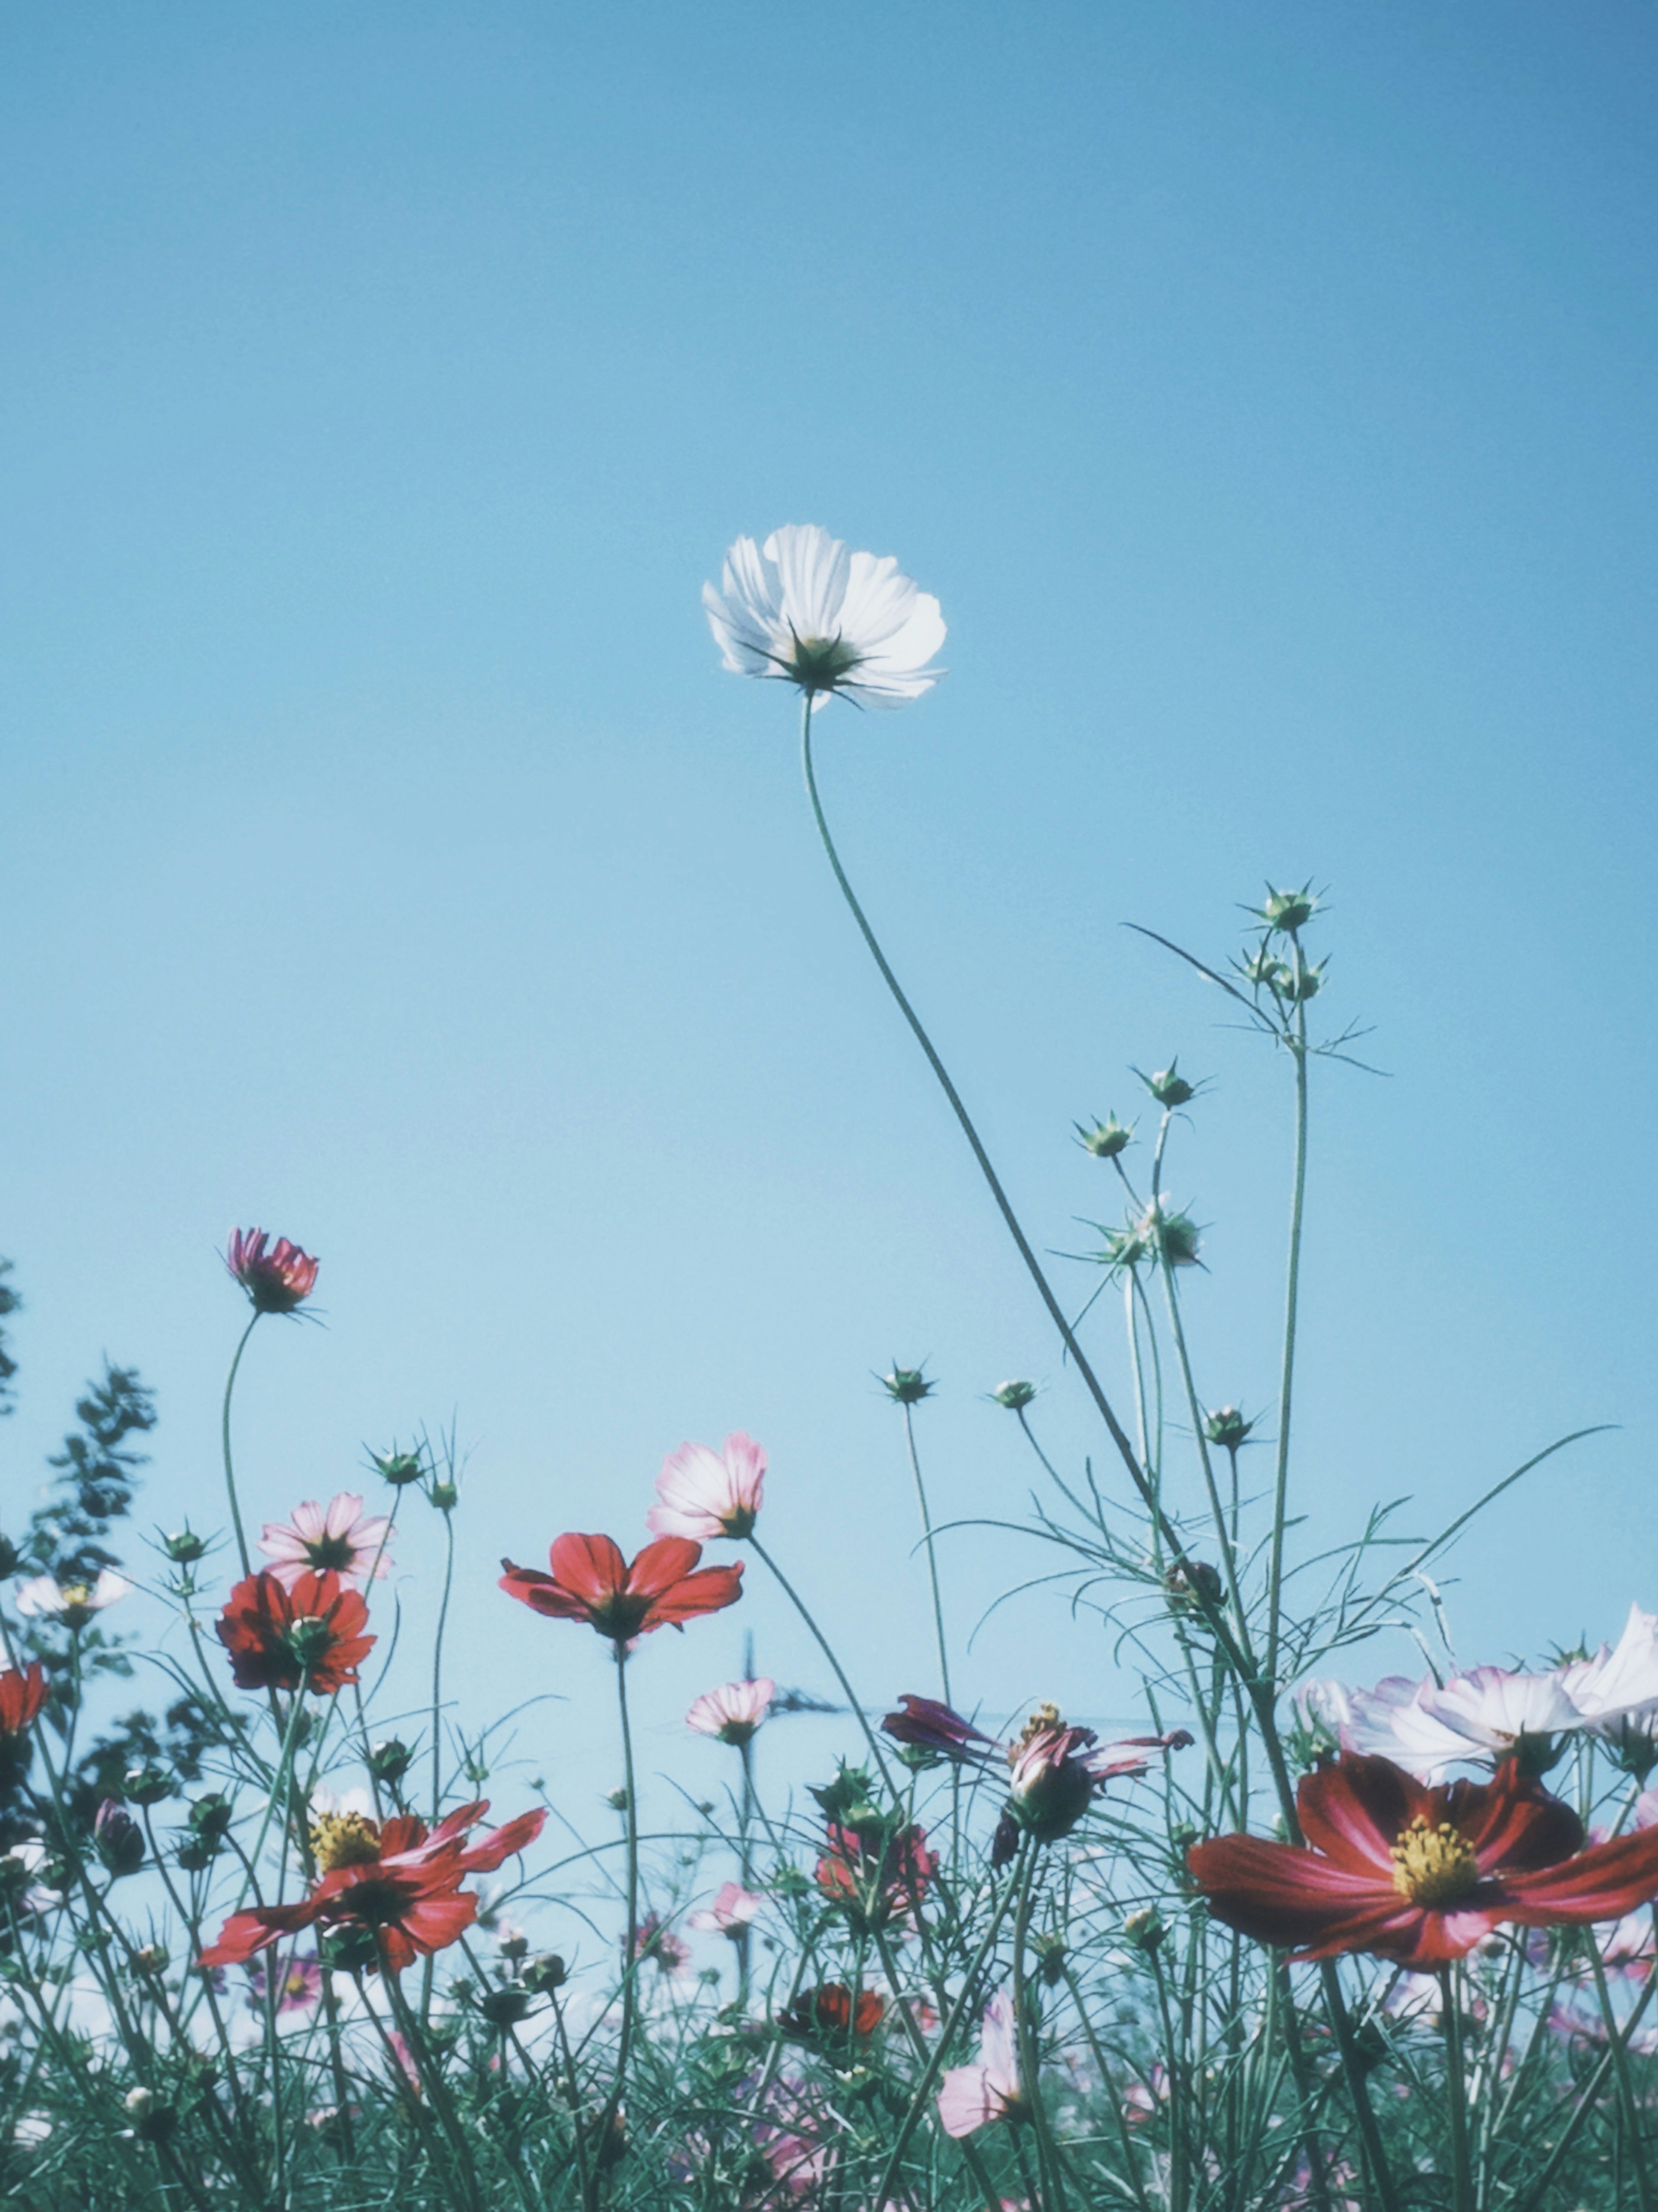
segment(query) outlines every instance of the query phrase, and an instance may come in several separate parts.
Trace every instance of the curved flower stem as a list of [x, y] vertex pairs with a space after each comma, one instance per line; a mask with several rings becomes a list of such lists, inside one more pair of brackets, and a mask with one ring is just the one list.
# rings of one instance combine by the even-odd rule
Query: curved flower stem
[[1040, 2051], [1027, 1994], [1025, 1951], [1035, 1897], [1035, 1876], [1041, 1847], [1028, 1837], [1023, 1838], [1023, 1855], [1017, 1879], [1018, 1900], [1012, 1939], [1012, 1995], [1021, 2088], [1034, 2125], [1046, 2202], [1042, 2212], [1063, 2212], [1065, 2201], [1057, 2148], [1053, 2140], [1040, 2084]]
[[756, 1536], [751, 1533], [747, 1540], [754, 1552], [764, 1563], [816, 1640], [829, 1664], [853, 1715], [861, 1727], [872, 1757], [884, 1784], [896, 1796], [897, 1793], [878, 1740], [859, 1701], [835, 1652], [805, 1604]]
[[1185, 1336], [1179, 1294], [1167, 1252], [1160, 1250], [1158, 1265], [1163, 1277], [1166, 1304], [1212, 1518], [1219, 1543], [1240, 1649], [1254, 1671], [1254, 1656], [1237, 1576], [1236, 1554], [1205, 1433], [1201, 1410]]
[[240, 1366], [250, 1338], [262, 1315], [256, 1307], [238, 1344], [227, 1378], [222, 1412], [222, 1448], [226, 1485], [235, 1536], [244, 1577], [252, 1573], [251, 1558], [241, 1519], [234, 1476], [231, 1438], [231, 1413], [233, 1395]]
[[1619, 2033], [1594, 1932], [1592, 1927], [1584, 1932], [1584, 1948], [1591, 1966], [1600, 2008], [1607, 2039], [1607, 2055], [1612, 2059], [1618, 2094], [1629, 2137], [1630, 2160], [1641, 2212], [1653, 2212], [1653, 2203], [1642, 2146], [1641, 2107], [1631, 2075], [1627, 2047]]
[[619, 1717], [623, 1756], [626, 1798], [626, 1942], [622, 1992], [623, 2008], [615, 2079], [597, 2129], [596, 2154], [602, 2162], [623, 2096], [634, 2024], [638, 1960], [635, 1956], [638, 1933], [639, 1835], [635, 1770], [626, 1686], [626, 1655], [622, 1644], [615, 1646]]
[[1278, 1662], [1284, 1529], [1285, 1526], [1298, 1297], [1298, 1285], [1308, 1153], [1309, 1095], [1306, 1002], [1299, 992], [1307, 969], [1298, 936], [1292, 936], [1297, 994], [1295, 1033], [1285, 1038], [1294, 1058], [1296, 1074], [1296, 1135], [1279, 1400], [1273, 1514], [1269, 1571], [1265, 1666], [1268, 1683], [1276, 1683]]
[[902, 1407], [908, 1457], [920, 1515], [928, 1565], [934, 1621], [944, 1705], [953, 1705], [944, 1617], [932, 1519], [916, 1445], [911, 1404], [905, 1402]]

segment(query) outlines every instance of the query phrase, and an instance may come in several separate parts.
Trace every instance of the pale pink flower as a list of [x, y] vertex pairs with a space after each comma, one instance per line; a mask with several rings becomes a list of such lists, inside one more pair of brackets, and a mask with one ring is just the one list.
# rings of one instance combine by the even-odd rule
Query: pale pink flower
[[690, 1951], [684, 1943], [654, 1912], [647, 1914], [636, 1929], [633, 1957], [641, 1965], [650, 1960], [664, 1975], [681, 1973], [689, 1963]]
[[228, 1270], [246, 1291], [258, 1314], [289, 1314], [309, 1297], [315, 1285], [320, 1262], [283, 1237], [269, 1250], [267, 1232], [257, 1229], [233, 1231], [225, 1259]]
[[[280, 2014], [308, 2009], [321, 1998], [322, 1969], [316, 1956], [295, 1954], [278, 1964], [276, 1984], [276, 2009]], [[252, 2009], [262, 2010], [266, 2002], [268, 1987], [265, 1960], [250, 1960], [246, 1970], [249, 1978], [248, 2002]]]
[[351, 1588], [388, 1575], [392, 1564], [383, 1548], [392, 1524], [386, 1516], [366, 1515], [362, 1496], [341, 1492], [324, 1509], [317, 1501], [307, 1501], [296, 1507], [290, 1524], [265, 1524], [258, 1549], [274, 1563], [269, 1571], [290, 1592], [304, 1575], [332, 1572]]
[[843, 692], [859, 704], [892, 708], [923, 694], [944, 672], [929, 665], [946, 635], [938, 601], [899, 571], [896, 558], [849, 550], [817, 525], [791, 525], [776, 530], [759, 546], [740, 536], [726, 552], [720, 591], [708, 583], [703, 589], [704, 609], [727, 670], [794, 683], [817, 708], [832, 692]]
[[981, 2024], [979, 2063], [946, 2070], [943, 2076], [937, 2100], [940, 2125], [951, 2138], [966, 2137], [985, 2126], [1018, 2113], [1023, 2101], [1017, 2061], [1015, 2014], [1011, 1993], [1005, 1989], [990, 2000]]
[[1632, 1603], [1627, 1620], [1616, 1646], [1602, 1645], [1598, 1652], [1558, 1670], [1563, 1686], [1587, 1723], [1601, 1730], [1615, 1731], [1625, 1724], [1638, 1722], [1651, 1724], [1658, 1711], [1658, 1616]]
[[1169, 2095], [1169, 2084], [1166, 2069], [1155, 2062], [1146, 2080], [1133, 2080], [1124, 2092], [1122, 2101], [1124, 2118], [1130, 2125], [1138, 2125], [1158, 2113]]
[[647, 1513], [647, 1525], [658, 1537], [680, 1537], [700, 1542], [722, 1536], [742, 1538], [750, 1534], [760, 1510], [767, 1462], [764, 1450], [743, 1431], [728, 1436], [720, 1454], [700, 1443], [685, 1443], [665, 1459], [656, 1485], [659, 1504]]
[[1309, 1683], [1299, 1694], [1303, 1709], [1332, 1729], [1345, 1751], [1386, 1757], [1425, 1782], [1436, 1779], [1453, 1765], [1479, 1759], [1501, 1759], [1515, 1750], [1523, 1737], [1539, 1738], [1582, 1727], [1584, 1721], [1558, 1674], [1528, 1674], [1485, 1666], [1438, 1685], [1430, 1676], [1418, 1683], [1401, 1677], [1387, 1678], [1368, 1691], [1327, 1682]]
[[736, 1747], [750, 1741], [766, 1718], [776, 1689], [774, 1680], [764, 1677], [727, 1684], [699, 1697], [686, 1715], [686, 1724], [695, 1731]]
[[686, 1924], [695, 1930], [720, 1933], [734, 1941], [744, 1936], [762, 1908], [762, 1899], [735, 1881], [727, 1881], [720, 1887], [711, 1907], [697, 1911], [690, 1915]]

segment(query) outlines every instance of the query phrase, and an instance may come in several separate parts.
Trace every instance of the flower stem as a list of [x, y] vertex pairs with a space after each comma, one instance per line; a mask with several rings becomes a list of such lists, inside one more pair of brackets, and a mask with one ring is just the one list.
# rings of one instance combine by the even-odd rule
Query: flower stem
[[932, 1526], [914, 1435], [912, 1406], [906, 1402], [902, 1407], [908, 1456], [920, 1510], [928, 1565], [934, 1621], [944, 1705], [953, 1705], [944, 1617]]
[[807, 1607], [756, 1536], [751, 1533], [747, 1540], [754, 1552], [766, 1565], [814, 1638], [829, 1662], [853, 1715], [861, 1728], [874, 1761], [887, 1788], [896, 1795], [891, 1773], [883, 1756], [882, 1750], [859, 1700], [833, 1650]]
[[602, 2162], [623, 2096], [634, 2023], [638, 1962], [635, 1956], [638, 1933], [639, 1837], [635, 1769], [626, 1687], [626, 1654], [619, 1644], [615, 1653], [620, 1728], [623, 1756], [626, 1798], [626, 1940], [622, 1995], [623, 2007], [615, 2079], [597, 2130], [597, 2154]]
[[1035, 1898], [1035, 1875], [1041, 1848], [1027, 1836], [1023, 1840], [1023, 1856], [1017, 1880], [1018, 1900], [1012, 1939], [1012, 1993], [1021, 2088], [1034, 2125], [1046, 2201], [1042, 2212], [1062, 2212], [1065, 2202], [1057, 2149], [1053, 2141], [1041, 2088], [1038, 2040], [1031, 2014], [1025, 1971], [1025, 1952]]
[[1296, 1030], [1289, 1042], [1296, 1069], [1296, 1134], [1278, 1413], [1273, 1515], [1270, 1556], [1265, 1668], [1268, 1684], [1276, 1685], [1278, 1662], [1284, 1532], [1285, 1528], [1300, 1262], [1308, 1154], [1309, 1092], [1306, 1010], [1299, 988], [1306, 970], [1298, 936], [1292, 938], [1297, 988]]
[[1453, 2203], [1455, 2212], [1474, 2212], [1475, 2203], [1468, 2147], [1463, 2026], [1459, 1991], [1453, 1969], [1447, 1966], [1439, 1971], [1447, 2059], [1447, 2099], [1452, 2161]]
[[251, 1558], [240, 1515], [234, 1470], [231, 1437], [231, 1415], [233, 1395], [239, 1369], [249, 1340], [262, 1315], [256, 1307], [238, 1344], [227, 1379], [222, 1411], [222, 1443], [223, 1466], [233, 1524], [244, 1577], [252, 1573]]

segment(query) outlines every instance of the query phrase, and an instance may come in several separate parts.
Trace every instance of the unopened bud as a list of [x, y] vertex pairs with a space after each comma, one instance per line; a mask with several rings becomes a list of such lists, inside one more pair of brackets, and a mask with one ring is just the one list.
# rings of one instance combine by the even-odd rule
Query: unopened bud
[[206, 1540], [185, 1526], [184, 1529], [172, 1533], [164, 1538], [163, 1547], [169, 1560], [174, 1564], [186, 1565], [197, 1562], [205, 1555], [208, 1547]]
[[369, 1772], [375, 1781], [393, 1786], [403, 1778], [412, 1761], [413, 1753], [398, 1738], [392, 1738], [373, 1747], [369, 1753], [367, 1763]]
[[457, 1486], [452, 1481], [434, 1482], [429, 1494], [433, 1505], [446, 1513], [452, 1511], [458, 1503], [459, 1493]]
[[128, 2115], [136, 2120], [145, 2119], [155, 2109], [158, 2101], [154, 2090], [143, 2086], [135, 2087], [127, 2093], [124, 2100], [124, 2107]]
[[528, 1949], [528, 1938], [521, 1935], [511, 1935], [501, 1939], [499, 1947], [502, 1957], [514, 1962], [520, 1960], [526, 1955]]
[[1081, 1123], [1074, 1124], [1079, 1144], [1094, 1157], [1108, 1160], [1117, 1157], [1133, 1142], [1133, 1133], [1132, 1127], [1122, 1125], [1112, 1113], [1103, 1123], [1097, 1121], [1090, 1127]]
[[1263, 946], [1258, 948], [1238, 964], [1244, 981], [1258, 988], [1264, 988], [1282, 992], [1291, 980], [1291, 972], [1286, 963]]
[[917, 1403], [931, 1394], [936, 1386], [920, 1369], [913, 1370], [903, 1368], [896, 1364], [891, 1370], [879, 1379], [890, 1397], [896, 1402], [907, 1406]]
[[1298, 971], [1289, 975], [1283, 987], [1285, 995], [1294, 1000], [1309, 1001], [1321, 990], [1324, 976], [1324, 963], [1304, 963]]
[[1270, 929], [1292, 935], [1308, 924], [1316, 909], [1318, 902], [1308, 885], [1298, 890], [1281, 890], [1270, 889], [1262, 908], [1258, 910]]
[[9, 1579], [17, 1574], [23, 1563], [21, 1555], [14, 1543], [3, 1534], [0, 1534], [0, 1580]]
[[1164, 1586], [1171, 1611], [1194, 1611], [1202, 1609], [1202, 1601], [1206, 1600], [1211, 1607], [1217, 1607], [1221, 1603], [1224, 1585], [1218, 1571], [1207, 1562], [1187, 1560], [1171, 1566], [1164, 1576]]
[[133, 1953], [131, 1963], [136, 1971], [147, 1975], [159, 1975], [164, 1972], [170, 1962], [170, 1955], [165, 1946], [153, 1943], [140, 1948]]
[[128, 1769], [123, 1778], [123, 1795], [130, 1802], [144, 1807], [152, 1806], [164, 1800], [173, 1793], [173, 1779], [164, 1771], [152, 1765], [143, 1765]]
[[1063, 1936], [1054, 1934], [1037, 1937], [1034, 1946], [1042, 1979], [1049, 1986], [1057, 1985], [1064, 1978], [1066, 1961], [1066, 1947]]
[[420, 1480], [424, 1470], [419, 1454], [394, 1451], [386, 1455], [371, 1455], [374, 1466], [384, 1480], [396, 1487], [405, 1486]]
[[567, 1967], [560, 1954], [548, 1953], [531, 1959], [523, 1967], [520, 1978], [524, 1986], [534, 1994], [547, 1994], [562, 1986], [567, 1978]]
[[525, 1989], [519, 1987], [507, 1987], [485, 1992], [480, 1999], [480, 2009], [485, 2019], [496, 2027], [507, 2027], [523, 2020], [530, 2009], [530, 1996]]
[[629, 1808], [629, 1793], [625, 1786], [620, 1786], [606, 1793], [604, 1802], [616, 1813], [625, 1813]]
[[1229, 1452], [1235, 1452], [1242, 1447], [1254, 1425], [1254, 1422], [1245, 1419], [1236, 1407], [1229, 1405], [1208, 1413], [1204, 1419], [1204, 1432], [1208, 1442]]
[[1175, 1108], [1189, 1103], [1197, 1094], [1195, 1086], [1177, 1073], [1177, 1061], [1172, 1061], [1168, 1068], [1148, 1076], [1141, 1073], [1141, 1079], [1156, 1101], [1164, 1108]]
[[1167, 1927], [1159, 1912], [1154, 1908], [1146, 1908], [1129, 1914], [1123, 1923], [1122, 1935], [1131, 1947], [1149, 1955], [1159, 1947], [1167, 1934]]
[[1037, 1394], [1037, 1387], [1026, 1380], [1010, 1380], [996, 1387], [990, 1394], [993, 1401], [1009, 1410], [1022, 1411], [1031, 1403]]
[[100, 1860], [114, 1878], [133, 1874], [143, 1865], [146, 1845], [141, 1827], [116, 1801], [106, 1799], [100, 1804], [94, 1821], [94, 1844]]

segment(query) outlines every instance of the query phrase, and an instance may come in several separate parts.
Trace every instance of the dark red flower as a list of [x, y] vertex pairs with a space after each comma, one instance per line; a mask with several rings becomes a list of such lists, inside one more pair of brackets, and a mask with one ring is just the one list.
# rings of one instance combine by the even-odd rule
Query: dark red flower
[[39, 1662], [33, 1662], [26, 1670], [7, 1669], [0, 1672], [0, 1735], [14, 1738], [21, 1735], [38, 1716], [46, 1700], [49, 1686]]
[[368, 1616], [362, 1597], [332, 1572], [301, 1575], [288, 1589], [273, 1571], [264, 1571], [234, 1585], [215, 1631], [231, 1655], [234, 1679], [240, 1688], [301, 1690], [329, 1694], [357, 1680], [356, 1668], [377, 1639], [365, 1632]]
[[890, 1832], [880, 1822], [855, 1826], [830, 1821], [826, 1828], [827, 1847], [816, 1869], [816, 1881], [825, 1897], [841, 1909], [853, 1929], [866, 1929], [910, 1918], [938, 1870], [938, 1855], [926, 1849], [925, 1832], [917, 1825]]
[[778, 2025], [786, 2033], [806, 2039], [820, 2035], [865, 2038], [872, 2033], [885, 2014], [885, 2001], [878, 1992], [863, 1989], [855, 1996], [845, 1984], [832, 1982], [802, 1992], [793, 2005], [778, 2014]]
[[355, 1813], [323, 1815], [310, 1836], [319, 1876], [308, 1898], [293, 1905], [253, 1909], [234, 1915], [197, 1963], [206, 1967], [242, 1963], [284, 1935], [315, 1924], [356, 1936], [361, 1946], [361, 1964], [388, 1966], [394, 1971], [457, 1940], [476, 1917], [478, 1899], [459, 1885], [468, 1872], [492, 1870], [539, 1835], [547, 1814], [541, 1809], [523, 1815], [466, 1844], [466, 1834], [489, 1808], [482, 1800], [459, 1808], [430, 1831], [416, 1816], [397, 1816], [379, 1826]]
[[225, 1259], [228, 1270], [246, 1291], [258, 1313], [284, 1314], [292, 1312], [309, 1296], [315, 1285], [320, 1262], [284, 1237], [278, 1239], [273, 1249], [267, 1251], [267, 1232], [256, 1229], [233, 1231]]
[[904, 1693], [898, 1700], [902, 1710], [885, 1716], [882, 1729], [897, 1741], [945, 1757], [981, 1762], [995, 1755], [1002, 1747], [944, 1703], [913, 1693]]
[[567, 1534], [554, 1540], [550, 1553], [550, 1575], [504, 1560], [500, 1587], [545, 1617], [584, 1621], [619, 1644], [665, 1624], [677, 1625], [735, 1603], [741, 1594], [741, 1563], [700, 1569], [701, 1546], [684, 1538], [665, 1537], [649, 1544], [628, 1565], [616, 1544], [607, 1536]]
[[1193, 1845], [1187, 1862], [1216, 1917], [1242, 1933], [1309, 1960], [1365, 1950], [1418, 1970], [1464, 1955], [1497, 1924], [1584, 1924], [1618, 1917], [1658, 1896], [1658, 1829], [1638, 1832], [1586, 1850], [1578, 1816], [1508, 1759], [1488, 1784], [1461, 1780], [1430, 1789], [1385, 1758], [1346, 1754], [1301, 1778], [1297, 1799], [1306, 1847], [1235, 1834]]

